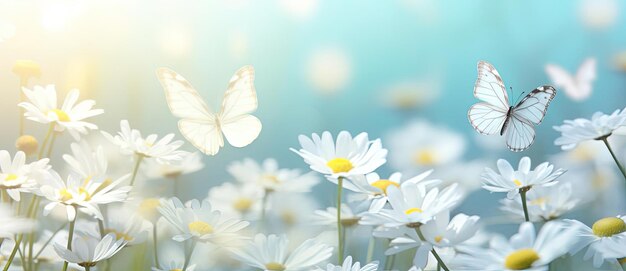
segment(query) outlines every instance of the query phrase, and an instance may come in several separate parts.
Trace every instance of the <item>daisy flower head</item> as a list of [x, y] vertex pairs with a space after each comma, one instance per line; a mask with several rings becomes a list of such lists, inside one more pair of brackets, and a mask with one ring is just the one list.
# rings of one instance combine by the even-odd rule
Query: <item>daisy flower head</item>
[[44, 87], [40, 86], [36, 86], [31, 90], [23, 87], [23, 92], [29, 101], [17, 104], [25, 110], [24, 116], [30, 120], [41, 123], [54, 125], [54, 130], [58, 132], [62, 132], [66, 130], [78, 141], [81, 134], [87, 134], [88, 130], [96, 130], [98, 127], [94, 124], [85, 121], [85, 119], [102, 114], [104, 111], [101, 109], [92, 109], [96, 102], [92, 100], [85, 100], [77, 103], [79, 96], [79, 89], [72, 89], [67, 95], [61, 107], [58, 107], [57, 100], [57, 93], [54, 85], [48, 85]]
[[577, 220], [565, 220], [578, 230], [575, 233], [577, 241], [572, 247], [570, 253], [574, 254], [580, 251], [586, 247], [587, 249], [583, 257], [584, 260], [592, 259], [594, 267], [598, 268], [606, 261], [617, 264], [617, 259], [626, 257], [626, 216], [616, 216], [603, 218], [598, 220], [590, 227]]
[[298, 169], [281, 169], [275, 159], [267, 158], [260, 164], [251, 159], [245, 159], [242, 161], [237, 161], [230, 164], [227, 169], [230, 174], [238, 181], [242, 183], [248, 183], [256, 185], [269, 192], [277, 191], [278, 192], [296, 192], [300, 193], [309, 192], [313, 186], [319, 183], [319, 178], [311, 173], [302, 174]]
[[107, 157], [102, 146], [97, 146], [94, 150], [86, 141], [82, 141], [79, 143], [72, 143], [70, 146], [72, 154], [64, 154], [63, 157], [67, 165], [70, 172], [75, 175], [85, 179], [89, 179], [93, 178], [97, 179], [106, 177], [108, 164]]
[[574, 231], [577, 229], [569, 227], [566, 223], [558, 221], [550, 221], [543, 225], [543, 226], [537, 234], [534, 225], [530, 222], [521, 223], [518, 233], [512, 236], [508, 241], [500, 236], [492, 238], [489, 249], [475, 248], [457, 256], [457, 262], [465, 262], [467, 268], [473, 268], [477, 270], [523, 270], [544, 271], [548, 271], [548, 264], [557, 258], [566, 254], [575, 240]]
[[336, 271], [374, 271], [378, 270], [378, 265], [379, 265], [378, 261], [373, 262], [365, 265], [361, 267], [361, 264], [358, 262], [353, 262], [352, 256], [347, 256], [342, 265], [337, 266], [332, 264], [328, 264], [326, 269], [319, 269], [317, 270]]
[[[315, 210], [313, 216], [314, 216], [313, 221], [314, 224], [332, 227], [337, 227], [337, 217], [336, 215], [337, 211], [337, 207], [329, 207], [324, 210]], [[342, 203], [341, 210], [341, 223], [343, 227], [348, 227], [357, 225], [361, 217], [352, 210], [348, 204]]]
[[249, 242], [248, 245], [241, 249], [234, 249], [233, 252], [236, 259], [252, 267], [258, 268], [262, 270], [273, 271], [291, 271], [308, 270], [325, 261], [332, 256], [333, 248], [325, 244], [318, 242], [313, 239], [308, 239], [292, 251], [288, 250], [289, 241], [285, 235], [278, 236], [273, 234], [268, 236], [261, 234], [257, 234], [254, 238], [254, 240]]
[[179, 242], [182, 242], [189, 239], [193, 239], [202, 242], [228, 246], [232, 246], [234, 242], [241, 240], [240, 231], [248, 226], [248, 222], [232, 218], [228, 218], [224, 219], [219, 211], [213, 210], [209, 201], [205, 200], [201, 203], [197, 200], [190, 201], [186, 207], [178, 198], [174, 197], [170, 199], [162, 199], [159, 207], [157, 208], [165, 220], [177, 230], [176, 234], [172, 239]]
[[163, 178], [176, 180], [180, 176], [196, 172], [204, 168], [204, 164], [202, 161], [202, 157], [199, 152], [190, 153], [182, 154], [182, 159], [178, 161], [173, 161], [168, 164], [159, 163], [152, 160], [148, 160], [145, 171], [147, 176], [153, 178]]
[[15, 234], [20, 233], [26, 233], [31, 231], [36, 228], [36, 222], [32, 219], [15, 216], [10, 206], [6, 205], [0, 205], [0, 238], [5, 238], [9, 239], [13, 238]]
[[403, 171], [436, 167], [452, 163], [456, 161], [463, 155], [466, 145], [465, 139], [459, 134], [444, 127], [436, 126], [424, 120], [418, 120], [412, 122], [401, 128], [390, 133], [387, 138], [389, 143], [390, 155], [389, 160], [391, 166], [395, 169]]
[[33, 193], [38, 187], [37, 179], [44, 176], [50, 168], [48, 164], [49, 159], [42, 159], [26, 165], [26, 156], [24, 152], [18, 151], [12, 159], [8, 151], [4, 150], [0, 150], [0, 190], [4, 190], [14, 201], [20, 201], [21, 193]]
[[80, 210], [103, 221], [103, 217], [99, 206], [117, 202], [123, 202], [127, 200], [129, 191], [131, 190], [131, 186], [121, 186], [121, 183], [128, 180], [129, 175], [122, 176], [116, 180], [104, 179], [83, 179], [77, 176], [70, 174], [65, 181], [55, 172], [53, 172], [50, 179], [47, 184], [42, 185], [40, 190], [43, 197], [50, 201], [44, 208], [43, 214], [48, 215], [56, 206], [62, 206], [66, 208], [68, 221], [74, 221], [76, 217], [76, 211]]
[[142, 158], [153, 158], [160, 163], [167, 164], [176, 161], [182, 160], [184, 156], [188, 153], [178, 149], [182, 146], [184, 142], [180, 140], [172, 141], [174, 137], [174, 134], [168, 134], [159, 140], [155, 133], [143, 138], [139, 130], [131, 129], [128, 121], [123, 119], [120, 123], [121, 130], [116, 136], [103, 131], [102, 134], [110, 141], [119, 147], [120, 151], [126, 155], [136, 155]]
[[507, 192], [507, 197], [512, 198], [518, 194], [522, 190], [528, 191], [534, 186], [549, 186], [557, 183], [557, 178], [566, 172], [564, 169], [560, 169], [554, 170], [554, 166], [546, 162], [539, 165], [533, 170], [531, 170], [531, 159], [528, 157], [523, 157], [519, 162], [518, 169], [514, 170], [510, 163], [503, 159], [497, 160], [498, 174], [490, 168], [486, 168], [482, 175], [483, 183], [483, 188], [492, 192]]
[[144, 221], [140, 216], [130, 211], [130, 208], [122, 205], [107, 209], [109, 214], [116, 214], [114, 215], [108, 215], [104, 221], [103, 226], [103, 230], [106, 234], [110, 233], [115, 234], [116, 239], [122, 239], [126, 242], [128, 246], [134, 245], [142, 243], [147, 239], [149, 230], [151, 228], [148, 222]]
[[76, 232], [72, 242], [72, 246], [73, 250], [66, 249], [63, 244], [55, 243], [54, 248], [58, 255], [66, 261], [70, 263], [74, 263], [84, 267], [93, 267], [99, 262], [110, 258], [122, 249], [127, 243], [122, 239], [116, 239], [115, 234], [107, 234], [101, 238], [92, 235], [79, 232]]
[[238, 185], [227, 182], [219, 186], [214, 187], [209, 190], [208, 200], [214, 208], [214, 209], [219, 211], [226, 217], [232, 217], [240, 219], [245, 218], [250, 220], [255, 219], [259, 216], [261, 209], [261, 205], [264, 195], [264, 191], [256, 185], [248, 183]]
[[626, 108], [620, 111], [619, 109], [608, 115], [601, 112], [597, 112], [593, 114], [591, 119], [578, 118], [573, 120], [565, 120], [563, 125], [552, 127], [557, 131], [561, 133], [561, 136], [554, 141], [555, 145], [561, 146], [562, 150], [572, 149], [578, 144], [590, 140], [599, 140], [604, 139], [612, 134], [612, 132], [621, 127], [626, 125]]
[[[530, 190], [527, 194], [527, 205], [530, 221], [535, 222], [542, 222], [554, 220], [571, 211], [579, 204], [580, 199], [574, 195], [571, 182], [566, 183], [560, 182], [556, 185]], [[501, 210], [505, 211], [516, 217], [524, 218], [523, 206], [520, 197], [512, 199], [501, 199], [502, 206]]]
[[400, 188], [393, 186], [387, 187], [388, 199], [392, 209], [382, 209], [378, 212], [374, 213], [370, 212], [364, 214], [361, 224], [368, 225], [383, 225], [386, 227], [395, 227], [406, 226], [410, 228], [415, 228], [420, 226], [431, 220], [435, 216], [440, 213], [451, 209], [459, 203], [462, 197], [462, 193], [458, 190], [458, 185], [454, 184], [447, 187], [440, 191], [438, 187], [428, 189], [423, 185], [415, 183], [404, 183]]
[[366, 196], [365, 200], [369, 202], [369, 212], [377, 212], [384, 207], [388, 200], [387, 191], [388, 187], [392, 186], [399, 187], [405, 183], [418, 183], [421, 185], [428, 187], [432, 187], [441, 183], [441, 180], [429, 180], [425, 179], [432, 173], [432, 169], [409, 179], [403, 179], [401, 173], [397, 172], [392, 174], [387, 178], [382, 178], [376, 173], [372, 173], [365, 175], [357, 175], [344, 184], [345, 188], [362, 195]]
[[479, 229], [479, 224], [478, 222], [480, 218], [477, 216], [470, 216], [460, 213], [450, 219], [450, 213], [448, 210], [437, 215], [434, 219], [420, 227], [421, 230], [427, 242], [438, 247], [452, 247], [462, 243], [474, 236], [474, 235]]
[[294, 152], [301, 156], [310, 167], [313, 170], [333, 178], [343, 177], [348, 178], [355, 175], [360, 175], [370, 173], [374, 171], [386, 162], [387, 150], [383, 148], [380, 139], [370, 141], [368, 137], [367, 133], [359, 133], [354, 139], [348, 131], [340, 131], [335, 142], [330, 132], [327, 131], [322, 133], [321, 137], [315, 133], [309, 138], [303, 135], [299, 135], [299, 141], [301, 146], [301, 150], [290, 149]]

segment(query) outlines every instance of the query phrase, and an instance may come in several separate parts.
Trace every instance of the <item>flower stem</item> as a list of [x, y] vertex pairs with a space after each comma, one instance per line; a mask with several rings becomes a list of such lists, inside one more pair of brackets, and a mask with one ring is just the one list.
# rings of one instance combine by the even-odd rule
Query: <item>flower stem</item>
[[[72, 221], [70, 222], [69, 229], [69, 233], [67, 245], [67, 250], [69, 250], [71, 251], [73, 236], [75, 224], [78, 214], [76, 209], [75, 207], [76, 215]], [[66, 261], [64, 261], [63, 267], [62, 271], [67, 271], [68, 265], [69, 263]]]
[[528, 188], [520, 188], [519, 192], [521, 199], [523, 209], [524, 213], [525, 221], [528, 222], [529, 222], [529, 215], [527, 206], [526, 195]]
[[23, 234], [20, 234], [17, 238], [13, 249], [7, 261], [3, 270], [4, 271], [10, 270], [9, 269], [9, 268], [19, 248], [21, 242], [23, 238]]
[[156, 269], [160, 269], [159, 261], [158, 256], [158, 236], [157, 225], [156, 220], [153, 224], [153, 242], [154, 250], [153, 248], [155, 265], [158, 268]]
[[53, 132], [52, 136], [49, 143], [46, 157], [50, 158], [49, 157], [51, 156], [53, 148], [57, 135], [57, 133], [55, 132]]
[[138, 170], [142, 161], [144, 157], [145, 156], [141, 154], [137, 154], [136, 157], [136, 162], [133, 171], [131, 179], [130, 185], [133, 186], [137, 176]]
[[343, 177], [339, 177], [338, 179], [337, 194], [337, 210], [336, 214], [337, 218], [338, 243], [338, 264], [341, 265], [343, 261], [343, 256], [344, 248], [342, 232], [341, 213], [342, 193], [343, 181]]
[[264, 231], [267, 225], [266, 224], [266, 214], [267, 204], [269, 197], [273, 190], [265, 189], [265, 192], [261, 200], [261, 218], [259, 225], [260, 231]]
[[605, 144], [611, 155], [621, 172], [625, 179], [626, 181], [626, 170], [624, 167], [619, 161], [617, 157], [613, 151], [609, 143], [608, 142], [608, 136], [604, 137], [601, 138], [601, 139]]
[[38, 153], [38, 159], [44, 158], [43, 157], [44, 150], [45, 150], [51, 135], [53, 134], [55, 125], [54, 123], [51, 123], [48, 130], [43, 142]]
[[[449, 271], [448, 267], [445, 264], [441, 258], [438, 254], [433, 245], [433, 247], [431, 250], [431, 252], [436, 259], [437, 259], [438, 265], [439, 266], [444, 270], [447, 271]], [[419, 227], [415, 227], [415, 230], [418, 235], [422, 241], [426, 242], [426, 240]]]
[[194, 239], [192, 239], [191, 245], [189, 249], [185, 255], [185, 261], [183, 266], [182, 271], [186, 271], [188, 266], [190, 262], [191, 257], [193, 253], [197, 243], [197, 241], [194, 237]]
[[88, 265], [84, 267], [85, 269], [85, 271], [90, 271], [90, 265], [89, 267]]
[[366, 257], [366, 264], [372, 261], [373, 255], [373, 254], [375, 247], [376, 241], [373, 235], [371, 235], [369, 239], [367, 252]]
[[[25, 101], [25, 95], [22, 89], [28, 85], [28, 77], [24, 75], [20, 76], [20, 90], [19, 88], [20, 96], [20, 103]], [[19, 136], [25, 135], [24, 134], [25, 119], [24, 115], [25, 111], [24, 108], [20, 107], [20, 113], [19, 132]]]

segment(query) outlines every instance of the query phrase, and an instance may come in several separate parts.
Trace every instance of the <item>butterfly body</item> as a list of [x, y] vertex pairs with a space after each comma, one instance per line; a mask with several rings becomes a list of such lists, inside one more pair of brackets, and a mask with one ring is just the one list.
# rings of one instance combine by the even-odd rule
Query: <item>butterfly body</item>
[[509, 104], [508, 95], [502, 79], [496, 69], [489, 63], [481, 60], [478, 64], [478, 77], [474, 89], [474, 96], [483, 101], [472, 106], [468, 112], [468, 118], [471, 124], [476, 131], [482, 134], [489, 135], [498, 134], [505, 137], [507, 147], [511, 150], [517, 152], [522, 151], [531, 146], [534, 141], [535, 137], [534, 125], [540, 124], [544, 117], [550, 102], [556, 96], [556, 89], [550, 86], [541, 86], [533, 90], [515, 105], [513, 106]]

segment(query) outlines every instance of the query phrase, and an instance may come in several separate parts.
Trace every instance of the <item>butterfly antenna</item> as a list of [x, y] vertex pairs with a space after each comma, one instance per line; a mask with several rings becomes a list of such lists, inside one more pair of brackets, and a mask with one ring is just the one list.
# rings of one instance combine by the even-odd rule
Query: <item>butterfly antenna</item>
[[521, 92], [517, 99], [515, 103], [516, 105], [518, 103], [520, 99], [525, 93], [526, 92], [522, 92], [522, 94]]

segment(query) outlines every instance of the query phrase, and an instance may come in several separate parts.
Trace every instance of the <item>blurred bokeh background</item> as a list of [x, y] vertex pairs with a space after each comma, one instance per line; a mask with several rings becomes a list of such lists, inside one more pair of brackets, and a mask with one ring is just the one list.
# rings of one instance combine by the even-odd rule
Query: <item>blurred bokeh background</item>
[[[589, 157], [584, 153], [562, 153], [552, 142], [559, 134], [551, 128], [566, 119], [589, 116], [596, 111], [610, 112], [626, 106], [626, 17], [622, 15], [625, 3], [615, 0], [548, 1], [440, 1], [418, 0], [384, 1], [336, 1], [302, 0], [257, 1], [247, 0], [217, 1], [82, 1], [78, 0], [0, 1], [0, 79], [2, 118], [1, 149], [11, 149], [17, 134], [19, 78], [10, 71], [16, 60], [29, 59], [41, 64], [42, 76], [29, 84], [55, 84], [62, 96], [73, 88], [81, 89], [81, 97], [95, 99], [106, 114], [93, 119], [101, 130], [118, 132], [120, 119], [125, 119], [144, 133], [177, 133], [176, 119], [170, 113], [154, 71], [159, 67], [170, 67], [190, 80], [213, 109], [218, 107], [230, 76], [241, 66], [250, 64], [255, 66], [259, 108], [256, 114], [263, 123], [263, 131], [254, 143], [240, 150], [227, 145], [216, 157], [204, 157], [205, 169], [187, 177], [181, 190], [186, 198], [204, 198], [208, 188], [229, 179], [225, 166], [233, 161], [249, 157], [259, 160], [275, 157], [281, 166], [305, 169], [305, 163], [288, 148], [298, 146], [297, 135], [316, 132], [348, 130], [353, 133], [365, 131], [375, 138], [380, 137], [390, 150], [390, 163], [381, 169], [382, 176], [395, 171], [416, 172], [435, 167], [434, 176], [464, 182], [470, 191], [476, 190], [460, 210], [483, 216], [502, 216], [497, 200], [503, 197], [479, 190], [481, 170], [486, 166], [494, 167], [496, 158], [510, 158], [514, 164], [524, 155], [530, 156], [535, 164], [549, 160], [571, 170], [564, 178], [582, 178], [575, 163], [568, 160]], [[467, 122], [467, 110], [476, 100], [472, 94], [478, 60], [487, 60], [497, 67], [507, 86], [512, 88], [512, 101], [522, 92], [550, 82], [544, 68], [547, 63], [557, 64], [572, 73], [589, 57], [597, 58], [597, 76], [590, 98], [575, 102], [561, 90], [551, 105], [544, 123], [537, 127], [537, 141], [524, 153], [510, 153], [500, 138], [479, 136]], [[623, 193], [609, 199], [622, 184], [602, 145], [590, 145], [587, 152], [597, 150], [606, 162], [606, 171], [593, 187], [607, 190], [603, 205], [594, 201], [587, 211], [571, 215], [587, 221], [624, 211]], [[405, 147], [393, 147], [398, 140], [434, 148], [432, 155], [443, 158], [404, 163], [400, 153]], [[314, 190], [324, 206], [332, 203], [326, 192], [334, 189], [334, 185], [322, 183]], [[44, 133], [43, 126], [28, 122], [27, 132], [40, 136]], [[625, 159], [623, 145], [618, 153]]]

